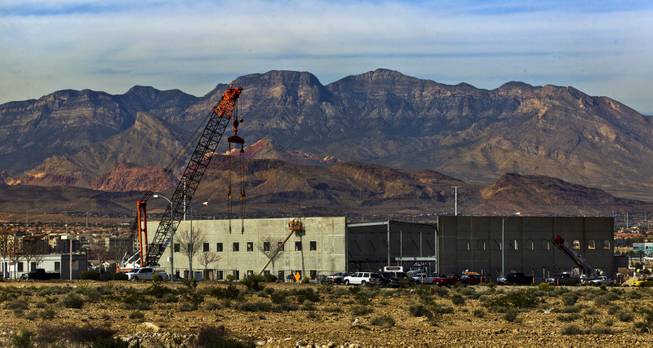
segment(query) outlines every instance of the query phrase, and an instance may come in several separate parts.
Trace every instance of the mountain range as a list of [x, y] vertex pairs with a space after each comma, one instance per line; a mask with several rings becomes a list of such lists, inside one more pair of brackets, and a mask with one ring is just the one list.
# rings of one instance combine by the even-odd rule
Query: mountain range
[[[243, 88], [238, 110], [244, 121], [240, 131], [249, 144], [245, 161], [253, 168], [262, 168], [263, 180], [253, 171], [245, 180], [263, 207], [274, 202], [266, 199], [287, 192], [288, 198], [312, 205], [320, 212], [324, 205], [356, 210], [358, 205], [371, 212], [379, 204], [390, 210], [415, 212], [439, 201], [448, 206], [452, 184], [467, 189], [470, 204], [479, 205], [477, 211], [489, 213], [522, 207], [550, 213], [548, 206], [569, 204], [590, 211], [589, 206], [629, 206], [648, 199], [653, 192], [653, 120], [612, 99], [588, 95], [572, 87], [535, 86], [513, 81], [492, 90], [479, 89], [467, 84], [447, 85], [408, 76], [392, 70], [379, 69], [324, 85], [309, 72], [277, 71], [241, 76], [232, 83]], [[62, 90], [34, 100], [12, 102], [0, 105], [0, 180], [14, 190], [32, 187], [76, 187], [96, 192], [169, 191], [211, 109], [228, 85], [220, 84], [200, 98], [177, 90], [161, 91], [151, 87], [137, 86], [120, 95], [88, 90]], [[224, 191], [224, 160], [217, 160], [202, 187]], [[564, 197], [528, 202], [532, 194], [542, 194], [542, 186]], [[308, 173], [325, 177], [325, 186], [314, 186], [301, 175]], [[353, 198], [356, 191], [360, 192], [354, 205], [347, 205]]]

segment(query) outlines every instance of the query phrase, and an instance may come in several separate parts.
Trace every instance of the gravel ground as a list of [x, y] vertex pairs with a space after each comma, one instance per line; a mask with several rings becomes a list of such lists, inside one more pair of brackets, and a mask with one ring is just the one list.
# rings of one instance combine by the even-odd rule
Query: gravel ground
[[[22, 282], [1, 282], [0, 287], [0, 343], [4, 346], [11, 345], [12, 340], [22, 329], [34, 333], [34, 339], [67, 327], [100, 327], [113, 329], [116, 338], [146, 347], [191, 347], [199, 345], [198, 332], [203, 328], [214, 328], [230, 338], [256, 346], [277, 347], [309, 346], [328, 347], [366, 347], [370, 346], [407, 347], [462, 346], [653, 346], [653, 334], [641, 331], [653, 330], [653, 293], [647, 289], [607, 289], [589, 288], [549, 289], [506, 287], [501, 288], [473, 287], [447, 290], [432, 288], [398, 290], [280, 284], [264, 284], [266, 290], [255, 292], [237, 284], [239, 291], [246, 294], [237, 299], [229, 299], [222, 295], [213, 293], [213, 289], [227, 289], [224, 283], [203, 283], [196, 290], [179, 284], [161, 286], [173, 295], [146, 294], [152, 283], [103, 282], [42, 283]], [[536, 300], [528, 305], [492, 306], [490, 301], [511, 297], [511, 293], [527, 293]], [[319, 300], [314, 302], [292, 295], [293, 291], [311, 289], [317, 294]], [[65, 298], [74, 294], [83, 301], [81, 308], [66, 308]], [[514, 321], [507, 320], [506, 310], [517, 313]], [[420, 307], [426, 310], [426, 315], [416, 315], [414, 308]], [[134, 309], [141, 302], [150, 302], [149, 308]], [[273, 293], [284, 294], [284, 300], [275, 299]], [[54, 313], [51, 318], [44, 314], [47, 309]], [[198, 293], [204, 294], [191, 300]]]

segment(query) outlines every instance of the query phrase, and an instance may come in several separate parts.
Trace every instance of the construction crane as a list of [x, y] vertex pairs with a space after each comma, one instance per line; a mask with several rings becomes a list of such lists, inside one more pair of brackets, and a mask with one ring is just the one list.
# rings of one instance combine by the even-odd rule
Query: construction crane
[[555, 245], [575, 263], [580, 269], [582, 273], [588, 276], [596, 276], [599, 271], [594, 268], [584, 260], [580, 255], [573, 251], [570, 247], [565, 244], [565, 240], [559, 235], [556, 235], [553, 240], [553, 244]]
[[[236, 134], [242, 119], [238, 119], [237, 110], [237, 101], [242, 91], [242, 87], [230, 87], [224, 93], [219, 103], [212, 108], [207, 123], [175, 189], [170, 201], [163, 215], [151, 242], [146, 244], [141, 251], [144, 255], [140, 266], [156, 266], [165, 250], [170, 243], [172, 238], [185, 214], [185, 207], [190, 203], [231, 120], [234, 134], [228, 138], [229, 145], [234, 144], [243, 152], [244, 140]], [[244, 184], [241, 179], [241, 205], [244, 200]]]

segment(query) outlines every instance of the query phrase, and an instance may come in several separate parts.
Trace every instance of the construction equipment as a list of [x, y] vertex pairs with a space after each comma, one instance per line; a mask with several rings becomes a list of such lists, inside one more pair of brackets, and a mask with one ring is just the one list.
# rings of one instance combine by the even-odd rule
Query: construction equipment
[[238, 144], [242, 147], [245, 141], [237, 135], [238, 127], [242, 120], [237, 117], [237, 101], [242, 91], [242, 87], [230, 87], [224, 93], [220, 101], [211, 111], [207, 123], [175, 189], [171, 199], [171, 204], [167, 206], [151, 242], [146, 246], [144, 260], [140, 266], [156, 266], [159, 260], [172, 238], [184, 216], [185, 208], [191, 201], [231, 120], [235, 136], [230, 137], [228, 141]]
[[594, 268], [584, 260], [579, 254], [574, 251], [570, 247], [565, 244], [565, 240], [559, 235], [556, 235], [553, 240], [553, 244], [555, 245], [575, 263], [580, 269], [582, 273], [587, 276], [594, 276], [598, 275], [602, 272]]
[[[273, 254], [268, 257], [268, 262], [264, 266], [259, 273], [259, 275], [263, 275], [268, 266], [275, 260], [280, 251], [282, 251], [286, 243], [294, 233], [298, 236], [301, 236], [305, 234], [305, 229], [304, 225], [302, 221], [297, 219], [291, 219], [288, 223], [288, 227], [289, 233], [286, 237], [281, 243], [281, 248], [276, 248]], [[302, 255], [302, 266], [304, 261], [303, 258], [303, 252]]]
[[140, 267], [140, 266], [144, 264], [147, 253], [147, 243], [148, 239], [147, 230], [147, 208], [146, 200], [136, 200], [137, 215], [135, 225], [135, 229], [137, 234], [138, 244], [138, 249], [136, 253], [127, 258], [127, 252], [123, 257], [123, 259], [119, 265], [117, 265], [116, 272], [129, 272]]

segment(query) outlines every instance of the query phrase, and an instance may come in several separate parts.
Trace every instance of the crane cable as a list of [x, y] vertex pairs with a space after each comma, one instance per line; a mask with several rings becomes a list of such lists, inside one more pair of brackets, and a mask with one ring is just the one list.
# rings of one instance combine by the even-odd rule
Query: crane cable
[[245, 205], [246, 196], [245, 187], [245, 175], [244, 152], [244, 144], [241, 144], [240, 155], [239, 153], [240, 161], [240, 180], [241, 185], [240, 204], [241, 226], [241, 234], [244, 234], [244, 227]]

